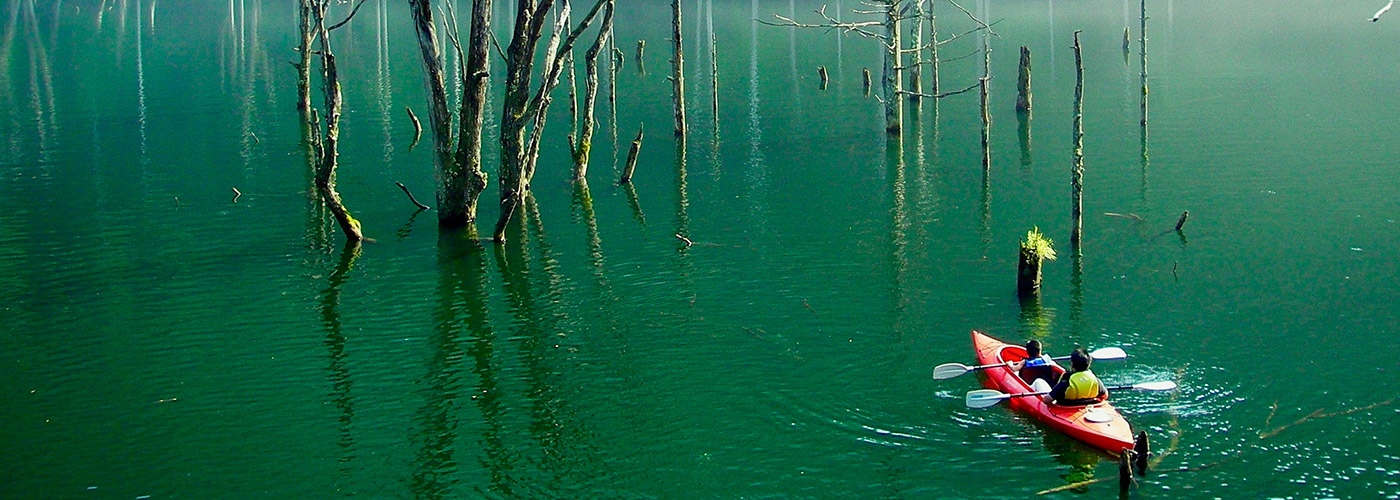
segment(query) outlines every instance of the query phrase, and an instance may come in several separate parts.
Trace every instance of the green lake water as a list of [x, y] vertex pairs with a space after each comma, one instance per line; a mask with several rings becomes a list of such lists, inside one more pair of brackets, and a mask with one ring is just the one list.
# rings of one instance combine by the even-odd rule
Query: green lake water
[[[346, 89], [339, 192], [373, 241], [351, 253], [314, 199], [295, 109], [295, 25], [291, 1], [0, 0], [0, 472], [0, 498], [1021, 498], [1088, 478], [1110, 479], [1049, 496], [1099, 498], [1117, 496], [1116, 463], [1001, 407], [971, 411], [962, 400], [977, 378], [930, 379], [940, 362], [973, 362], [969, 330], [1015, 341], [1038, 336], [1058, 355], [1078, 346], [1122, 346], [1129, 360], [1094, 365], [1107, 384], [1176, 379], [1177, 393], [1120, 393], [1114, 404], [1167, 455], [1128, 496], [1137, 498], [1400, 497], [1400, 364], [1396, 349], [1400, 318], [1400, 13], [1366, 22], [1383, 1], [1148, 2], [1149, 121], [1140, 127], [1138, 6], [1114, 0], [968, 0], [965, 7], [998, 22], [991, 42], [991, 168], [983, 175], [976, 92], [910, 107], [902, 139], [887, 139], [880, 101], [863, 95], [861, 69], [881, 67], [878, 43], [861, 36], [758, 25], [776, 13], [815, 23], [818, 1], [683, 1], [690, 135], [683, 151], [670, 136], [669, 2], [620, 0], [615, 34], [628, 62], [619, 74], [617, 114], [602, 106], [587, 189], [568, 183], [566, 83], [556, 95], [529, 209], [501, 247], [438, 230], [434, 211], [415, 213], [396, 180], [427, 201], [433, 192], [429, 136], [415, 147], [405, 105], [427, 116], [421, 64], [405, 1], [370, 0], [334, 40]], [[1085, 211], [1082, 257], [1069, 246], [1073, 31], [1084, 45]], [[1014, 290], [1018, 240], [1037, 226], [1056, 242], [1039, 302], [1022, 304]], [[979, 39], [970, 35], [941, 46], [943, 91], [968, 87], [981, 72]], [[1017, 51], [1022, 44], [1034, 53], [1034, 112], [1023, 126], [1014, 111]], [[632, 189], [616, 186], [619, 159], [643, 122], [647, 133]], [[940, 0], [937, 21], [945, 38], [973, 27], [966, 15]], [[482, 229], [496, 218], [495, 139], [491, 139]], [[710, 109], [709, 33], [718, 46], [718, 117]], [[827, 11], [852, 19], [859, 2], [833, 0]], [[498, 0], [496, 31], [506, 37], [511, 7]], [[638, 39], [647, 39], [645, 74], [633, 58]], [[830, 87], [818, 89], [818, 65], [830, 69]], [[1122, 53], [1123, 27], [1131, 25], [1132, 52]], [[1192, 213], [1182, 232], [1171, 230], [1184, 210]], [[487, 134], [500, 119], [496, 96]]]

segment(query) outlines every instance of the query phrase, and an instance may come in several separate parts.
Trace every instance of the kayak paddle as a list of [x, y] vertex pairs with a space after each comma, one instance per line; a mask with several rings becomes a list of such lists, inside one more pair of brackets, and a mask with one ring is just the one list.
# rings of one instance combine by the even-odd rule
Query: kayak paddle
[[[1000, 366], [1005, 366], [1007, 363], [1001, 363], [973, 366], [969, 366], [959, 363], [946, 363], [936, 366], [933, 372], [933, 378], [939, 380], [957, 377], [969, 372]], [[1127, 355], [1125, 351], [1118, 347], [1108, 347], [1095, 350], [1089, 353], [1090, 357], [1095, 360], [1119, 360], [1126, 359]], [[1062, 356], [1051, 359], [1058, 361], [1068, 360], [1071, 356]]]
[[[1046, 395], [1050, 391], [1009, 394], [992, 389], [969, 391], [966, 396], [966, 405], [971, 408], [985, 408], [994, 406], [1000, 402], [1011, 398]], [[1169, 391], [1177, 389], [1177, 384], [1172, 381], [1157, 381], [1140, 383], [1131, 385], [1107, 387], [1108, 391], [1124, 390], [1128, 389], [1148, 391]]]

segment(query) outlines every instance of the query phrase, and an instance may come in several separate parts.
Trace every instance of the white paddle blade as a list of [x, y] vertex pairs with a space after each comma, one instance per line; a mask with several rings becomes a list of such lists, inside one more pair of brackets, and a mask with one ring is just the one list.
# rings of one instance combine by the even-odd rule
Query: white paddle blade
[[1008, 399], [1008, 395], [999, 391], [987, 389], [977, 390], [968, 392], [966, 396], [966, 403], [968, 407], [977, 409], [986, 408], [997, 405], [1001, 401]]
[[933, 379], [940, 380], [952, 378], [962, 375], [972, 370], [971, 368], [960, 363], [946, 363], [936, 366], [933, 372]]
[[1123, 349], [1118, 347], [1107, 347], [1092, 351], [1090, 354], [1091, 358], [1095, 360], [1119, 360], [1126, 359], [1127, 355]]
[[1174, 390], [1178, 387], [1177, 383], [1170, 381], [1159, 381], [1157, 382], [1148, 382], [1136, 384], [1132, 388], [1136, 390], [1153, 391], [1170, 391]]

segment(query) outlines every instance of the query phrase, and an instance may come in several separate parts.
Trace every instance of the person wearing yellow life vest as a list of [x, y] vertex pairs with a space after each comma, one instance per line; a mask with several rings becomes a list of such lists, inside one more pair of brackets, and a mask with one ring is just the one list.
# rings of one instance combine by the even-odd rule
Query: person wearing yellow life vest
[[1079, 348], [1071, 353], [1071, 371], [1065, 372], [1058, 383], [1051, 390], [1050, 394], [1052, 401], [1056, 404], [1066, 406], [1079, 406], [1093, 404], [1103, 401], [1107, 396], [1107, 392], [1104, 386], [1089, 369], [1091, 358]]

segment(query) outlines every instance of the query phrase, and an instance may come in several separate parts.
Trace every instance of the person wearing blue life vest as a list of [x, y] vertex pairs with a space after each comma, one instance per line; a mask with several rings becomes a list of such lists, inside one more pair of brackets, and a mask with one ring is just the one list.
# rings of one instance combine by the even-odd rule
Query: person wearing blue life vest
[[1042, 346], [1039, 340], [1032, 339], [1026, 343], [1025, 348], [1028, 356], [1024, 360], [1012, 362], [1010, 368], [1018, 373], [1021, 378], [1028, 384], [1034, 384], [1037, 379], [1044, 380], [1047, 385], [1054, 380], [1054, 374], [1049, 357], [1042, 354]]
[[1071, 353], [1071, 371], [1065, 373], [1057, 384], [1050, 391], [1051, 400], [1056, 404], [1066, 406], [1080, 406], [1093, 404], [1103, 401], [1107, 396], [1107, 392], [1104, 386], [1089, 369], [1091, 358], [1082, 349], [1077, 349]]

